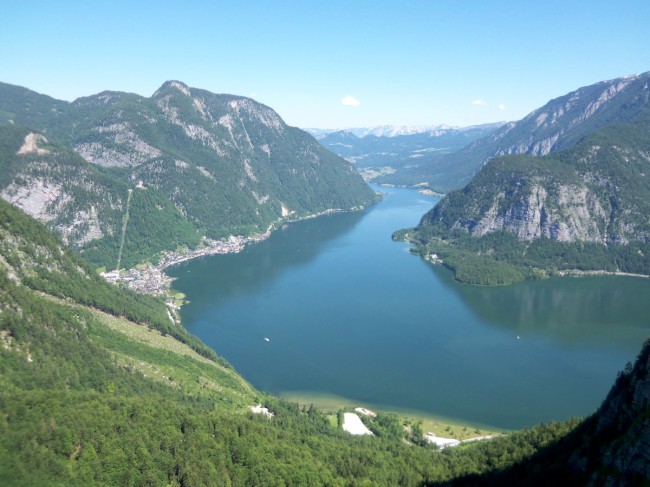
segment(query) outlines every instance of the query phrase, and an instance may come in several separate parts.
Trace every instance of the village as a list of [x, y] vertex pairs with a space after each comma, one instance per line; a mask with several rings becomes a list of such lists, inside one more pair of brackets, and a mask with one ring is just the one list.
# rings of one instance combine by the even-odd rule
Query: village
[[[268, 238], [271, 232], [270, 226], [265, 233], [248, 237], [236, 236], [231, 236], [226, 240], [218, 240], [204, 239], [201, 246], [196, 249], [185, 249], [173, 251], [161, 251], [160, 258], [157, 264], [144, 264], [128, 270], [116, 270], [100, 273], [109, 283], [123, 285], [138, 293], [169, 297], [173, 279], [164, 273], [165, 269], [183, 262], [202, 257], [219, 254], [239, 253], [247, 244], [260, 242]], [[173, 304], [173, 299], [170, 298], [168, 304]]]
[[[174, 251], [160, 251], [160, 258], [157, 264], [144, 263], [134, 268], [126, 270], [117, 269], [99, 274], [110, 283], [118, 285], [123, 285], [139, 293], [166, 297], [167, 306], [174, 312], [179, 308], [171, 295], [171, 284], [174, 279], [163, 273], [165, 269], [177, 264], [194, 259], [211, 255], [237, 253], [244, 249], [247, 244], [258, 243], [265, 240], [270, 236], [273, 229], [278, 227], [282, 223], [291, 223], [310, 219], [329, 214], [345, 212], [347, 210], [335, 209], [330, 209], [300, 217], [280, 219], [268, 227], [264, 233], [251, 235], [247, 237], [230, 235], [226, 240], [215, 240], [204, 237], [199, 247], [195, 249], [186, 248]], [[137, 189], [143, 189], [142, 182], [138, 182]], [[354, 207], [352, 211], [361, 209], [361, 207]]]

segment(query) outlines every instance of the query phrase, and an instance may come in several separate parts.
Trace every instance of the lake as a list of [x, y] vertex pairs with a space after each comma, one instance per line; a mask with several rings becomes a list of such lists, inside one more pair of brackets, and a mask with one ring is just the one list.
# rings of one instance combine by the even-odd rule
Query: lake
[[386, 193], [382, 202], [362, 212], [331, 215], [284, 226], [263, 243], [249, 246], [242, 253], [209, 257], [179, 265], [168, 272], [175, 278], [174, 288], [185, 293], [189, 301], [180, 312], [187, 329], [228, 360], [255, 388], [282, 396], [313, 398], [340, 397], [351, 403], [384, 410], [409, 412], [504, 429], [528, 427], [540, 422], [587, 415], [598, 407], [621, 369], [636, 356], [650, 331], [650, 279], [611, 276], [547, 279], [498, 288], [458, 284], [446, 268], [432, 265], [410, 252], [407, 244], [390, 240], [393, 231], [414, 225], [437, 200], [408, 189], [376, 188]]

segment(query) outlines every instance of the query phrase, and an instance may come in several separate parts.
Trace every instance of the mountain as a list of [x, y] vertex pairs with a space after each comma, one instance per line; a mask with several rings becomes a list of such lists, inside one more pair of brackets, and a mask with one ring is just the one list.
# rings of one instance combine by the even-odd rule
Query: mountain
[[[421, 442], [417, 426], [384, 412], [367, 421], [375, 436], [355, 438], [342, 431], [335, 415], [327, 415], [312, 407], [304, 408], [257, 392], [229, 364], [179, 326], [169, 322], [163, 301], [106, 284], [84, 260], [70, 250], [42, 224], [5, 202], [0, 200], [0, 453], [0, 475], [3, 485], [216, 485], [422, 485], [491, 472], [497, 474], [511, 467], [515, 479], [531, 475], [526, 466], [556, 452], [553, 478], [583, 479], [595, 474], [600, 479], [624, 475], [633, 480], [647, 481], [648, 349], [623, 373], [598, 413], [586, 422], [552, 423], [442, 452]], [[491, 477], [473, 477], [478, 482]]]
[[48, 223], [70, 244], [78, 247], [97, 265], [115, 267], [123, 224], [127, 220], [123, 263], [130, 267], [162, 250], [196, 245], [203, 236], [216, 240], [230, 235], [262, 233], [288, 219], [298, 219], [330, 210], [354, 210], [372, 203], [375, 197], [350, 164], [326, 150], [305, 132], [286, 125], [273, 110], [248, 98], [215, 94], [170, 80], [148, 98], [133, 94], [108, 91], [66, 103], [12, 85], [0, 84], [0, 119], [3, 150], [0, 154], [0, 195]]
[[643, 116], [650, 105], [650, 71], [642, 74], [629, 76], [601, 82], [582, 88], [550, 101], [542, 107], [532, 112], [520, 121], [507, 123], [490, 134], [475, 141], [460, 150], [441, 157], [423, 158], [417, 167], [407, 168], [402, 176], [408, 180], [427, 183], [429, 188], [443, 193], [460, 188], [467, 184], [485, 162], [494, 157], [507, 154], [525, 154], [541, 156], [572, 146], [585, 136], [598, 129], [609, 125], [633, 122]]
[[161, 250], [183, 246], [195, 247], [199, 242], [201, 234], [195, 225], [190, 222], [169, 199], [159, 191], [139, 189], [133, 190], [130, 182], [103, 168], [87, 162], [72, 150], [61, 144], [53, 144], [42, 134], [21, 126], [0, 126], [0, 197], [21, 208], [56, 231], [65, 243], [77, 247], [97, 265], [115, 266], [117, 259], [117, 248], [128, 200], [131, 225], [126, 228], [124, 243], [124, 263], [129, 267], [154, 255]]
[[455, 270], [457, 279], [483, 284], [500, 283], [551, 273], [573, 271], [604, 271], [650, 275], [650, 122], [649, 114], [632, 124], [614, 125], [598, 130], [573, 147], [540, 157], [517, 155], [498, 157], [489, 161], [465, 188], [451, 192], [423, 217], [417, 229], [409, 235], [425, 255], [435, 254]]
[[420, 160], [441, 157], [445, 154], [458, 150], [475, 140], [486, 135], [501, 126], [501, 123], [466, 127], [432, 126], [389, 126], [349, 129], [324, 133], [312, 130], [317, 139], [323, 146], [354, 164], [366, 179], [379, 183], [413, 185], [421, 182], [421, 180], [404, 179], [403, 175], [408, 171], [418, 167]]
[[359, 138], [363, 138], [367, 136], [372, 135], [379, 137], [392, 137], [404, 135], [427, 134], [432, 134], [436, 132], [445, 131], [452, 129], [460, 129], [457, 127], [452, 127], [444, 125], [411, 125], [407, 126], [385, 125], [370, 127], [362, 127], [339, 129], [328, 129], [308, 128], [304, 129], [316, 138], [320, 139], [329, 134], [336, 132], [344, 132], [352, 134]]

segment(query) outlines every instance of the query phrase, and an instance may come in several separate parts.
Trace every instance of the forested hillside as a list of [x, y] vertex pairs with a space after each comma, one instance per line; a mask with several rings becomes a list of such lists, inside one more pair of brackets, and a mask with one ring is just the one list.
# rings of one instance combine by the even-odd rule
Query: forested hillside
[[174, 250], [180, 246], [195, 247], [202, 238], [218, 239], [234, 235], [261, 234], [287, 220], [298, 219], [330, 210], [354, 210], [371, 204], [376, 197], [350, 164], [326, 150], [304, 131], [287, 126], [273, 110], [248, 98], [215, 94], [174, 81], [165, 83], [151, 98], [116, 92], [105, 92], [66, 103], [13, 85], [0, 84], [0, 195], [54, 229], [68, 244], [78, 247], [95, 265], [115, 268], [123, 227], [126, 231], [122, 264], [129, 268], [165, 249]]
[[650, 225], [647, 217], [650, 212], [650, 118], [646, 117], [638, 122], [604, 128], [585, 138], [575, 147], [542, 157], [512, 155], [491, 160], [464, 189], [450, 193], [422, 218], [419, 226], [408, 235], [424, 255], [435, 255], [456, 272], [456, 278], [465, 282], [484, 284], [508, 283], [526, 277], [536, 277], [566, 271], [605, 271], [650, 275]]

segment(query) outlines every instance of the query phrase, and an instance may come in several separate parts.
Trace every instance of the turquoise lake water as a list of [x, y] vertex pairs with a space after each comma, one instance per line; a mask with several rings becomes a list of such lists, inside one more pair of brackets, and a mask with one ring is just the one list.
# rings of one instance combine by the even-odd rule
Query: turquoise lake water
[[239, 254], [207, 257], [177, 266], [168, 272], [176, 278], [174, 288], [185, 293], [190, 302], [181, 309], [184, 326], [225, 358], [258, 389], [280, 395], [335, 396], [346, 398], [360, 405], [396, 411], [408, 411], [508, 429], [531, 426], [540, 422], [587, 415], [598, 407], [618, 373], [637, 354], [650, 331], [650, 279], [609, 276], [553, 279], [525, 282], [506, 287], [481, 287], [458, 284], [446, 268], [431, 265], [410, 252], [407, 244], [390, 240], [393, 230], [413, 226], [437, 200], [409, 189], [377, 188], [386, 193], [382, 202], [363, 212], [326, 216], [285, 226], [266, 241], [247, 248]]

